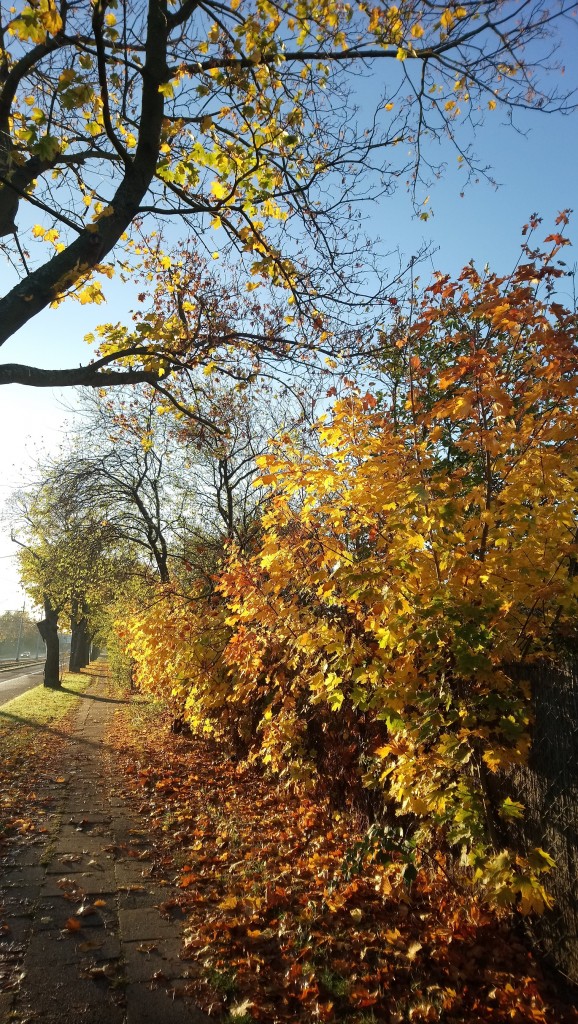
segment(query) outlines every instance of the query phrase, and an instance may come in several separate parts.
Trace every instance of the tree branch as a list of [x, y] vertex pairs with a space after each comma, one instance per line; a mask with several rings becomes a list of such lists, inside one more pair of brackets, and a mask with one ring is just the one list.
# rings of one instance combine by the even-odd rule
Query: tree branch
[[0, 364], [0, 386], [6, 384], [20, 384], [37, 388], [52, 387], [84, 386], [97, 388], [115, 385], [145, 383], [155, 385], [160, 380], [159, 375], [151, 371], [141, 370], [104, 370], [93, 364], [76, 368], [51, 370], [20, 364]]

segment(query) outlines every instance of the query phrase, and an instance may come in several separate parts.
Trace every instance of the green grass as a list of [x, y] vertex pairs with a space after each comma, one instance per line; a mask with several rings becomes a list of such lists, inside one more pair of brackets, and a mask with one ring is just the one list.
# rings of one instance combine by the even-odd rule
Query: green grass
[[221, 996], [232, 996], [236, 991], [236, 976], [233, 972], [225, 970], [219, 970], [215, 968], [209, 968], [206, 972], [206, 979], [213, 989]]
[[116, 696], [130, 699], [130, 711], [127, 719], [127, 723], [135, 734], [140, 730], [144, 730], [146, 735], [150, 723], [156, 723], [161, 716], [166, 713], [166, 707], [161, 702], [156, 700], [147, 694], [125, 688], [120, 684], [116, 684], [119, 689], [112, 689], [111, 693]]
[[351, 987], [349, 980], [336, 973], [326, 966], [324, 967], [319, 975], [319, 980], [330, 995], [336, 998], [347, 997]]
[[60, 733], [59, 724], [78, 703], [81, 695], [93, 681], [89, 675], [66, 674], [63, 678], [64, 689], [50, 689], [40, 685], [22, 694], [0, 707], [0, 736], [4, 757], [19, 758], [28, 757], [36, 745], [40, 736], [56, 736]]
[[4, 718], [8, 719], [7, 724], [15, 718], [27, 724], [34, 725], [49, 725], [62, 719], [78, 700], [78, 696], [86, 690], [93, 680], [90, 675], [65, 674], [63, 678], [63, 689], [50, 689], [40, 685], [22, 694], [0, 707], [0, 728]]

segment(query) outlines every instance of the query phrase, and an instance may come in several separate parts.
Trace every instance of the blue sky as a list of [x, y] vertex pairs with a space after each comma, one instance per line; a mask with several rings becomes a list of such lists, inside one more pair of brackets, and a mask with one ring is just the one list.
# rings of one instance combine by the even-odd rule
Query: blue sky
[[[453, 274], [472, 258], [479, 264], [488, 263], [499, 272], [509, 271], [520, 253], [521, 227], [535, 211], [543, 217], [543, 236], [551, 232], [557, 212], [569, 206], [577, 211], [568, 233], [578, 243], [578, 113], [565, 118], [558, 115], [526, 114], [519, 116], [520, 135], [503, 124], [497, 111], [488, 115], [486, 125], [478, 134], [477, 147], [501, 186], [496, 190], [485, 182], [469, 186], [461, 199], [462, 181], [454, 154], [449, 154], [447, 174], [429, 190], [434, 215], [426, 224], [414, 218], [408, 197], [400, 190], [371, 213], [372, 229], [381, 236], [384, 251], [397, 247], [409, 257], [425, 242], [431, 242], [435, 254], [418, 271], [424, 284], [434, 268]], [[0, 389], [0, 502], [15, 487], [30, 478], [30, 464], [46, 450], [55, 451], [64, 438], [68, 414], [60, 403], [71, 402], [72, 396], [48, 390], [34, 390], [15, 385]], [[135, 299], [131, 289], [119, 283], [106, 283], [107, 306], [82, 306], [72, 303], [43, 313], [2, 348], [3, 361], [27, 362], [45, 367], [74, 366], [87, 359], [90, 350], [81, 339], [99, 323], [125, 318]], [[0, 611], [21, 606], [22, 596], [11, 554], [14, 548], [0, 523]], [[578, 81], [578, 58], [572, 53], [568, 77]], [[576, 246], [565, 253], [569, 266], [578, 261]]]

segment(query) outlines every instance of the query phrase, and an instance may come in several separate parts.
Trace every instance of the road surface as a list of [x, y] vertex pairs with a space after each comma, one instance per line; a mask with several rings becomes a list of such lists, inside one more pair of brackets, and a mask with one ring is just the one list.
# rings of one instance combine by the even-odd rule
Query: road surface
[[20, 668], [13, 668], [0, 673], [0, 706], [11, 700], [15, 697], [40, 684], [43, 678], [43, 662], [32, 665], [27, 665]]

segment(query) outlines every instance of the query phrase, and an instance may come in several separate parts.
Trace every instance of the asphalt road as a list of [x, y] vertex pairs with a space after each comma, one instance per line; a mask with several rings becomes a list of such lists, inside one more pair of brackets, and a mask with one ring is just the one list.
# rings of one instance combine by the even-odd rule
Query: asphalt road
[[43, 674], [43, 662], [33, 666], [29, 665], [19, 668], [15, 668], [8, 670], [4, 673], [0, 672], [0, 706], [17, 696], [38, 685], [42, 682]]

